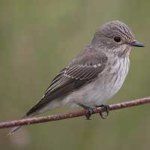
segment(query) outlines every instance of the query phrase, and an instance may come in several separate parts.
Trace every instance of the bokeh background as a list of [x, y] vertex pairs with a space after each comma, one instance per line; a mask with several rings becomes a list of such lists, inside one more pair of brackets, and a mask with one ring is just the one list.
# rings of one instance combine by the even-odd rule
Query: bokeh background
[[[131, 66], [129, 74], [124, 85], [120, 91], [109, 103], [113, 103], [131, 99], [145, 97], [150, 95], [150, 8], [150, 0], [139, 0], [69, 0], [0, 0], [0, 121], [19, 118], [32, 106], [40, 99], [52, 79], [60, 69], [66, 65], [91, 39], [95, 31], [99, 26], [108, 21], [118, 19], [128, 24], [133, 30], [138, 40], [145, 43], [146, 47], [142, 49], [136, 48], [132, 51], [131, 60]], [[145, 105], [130, 109], [115, 111], [111, 112], [107, 120], [100, 119], [98, 115], [93, 116], [91, 121], [87, 121], [84, 117], [56, 122], [45, 123], [45, 124], [29, 126], [24, 128], [13, 136], [7, 136], [8, 130], [0, 130], [0, 149], [7, 150], [42, 150], [40, 149], [49, 150], [96, 150], [100, 149], [107, 150], [142, 150], [149, 149], [150, 145], [150, 105]], [[44, 115], [69, 111], [69, 109], [63, 108], [50, 112]]]

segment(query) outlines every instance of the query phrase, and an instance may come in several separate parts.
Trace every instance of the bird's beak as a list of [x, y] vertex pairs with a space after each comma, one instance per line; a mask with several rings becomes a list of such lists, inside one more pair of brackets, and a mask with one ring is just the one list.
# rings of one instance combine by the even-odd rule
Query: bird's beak
[[137, 47], [144, 47], [144, 44], [137, 41], [132, 41], [134, 42], [129, 43], [129, 45]]

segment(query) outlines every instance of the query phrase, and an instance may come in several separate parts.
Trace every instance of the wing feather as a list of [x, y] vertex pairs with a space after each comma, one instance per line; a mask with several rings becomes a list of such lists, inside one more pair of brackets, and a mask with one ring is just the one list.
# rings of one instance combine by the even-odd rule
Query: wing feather
[[87, 84], [93, 80], [97, 77], [99, 73], [101, 73], [104, 69], [107, 62], [107, 56], [100, 52], [98, 52], [93, 49], [92, 50], [88, 48], [88, 49], [84, 51], [81, 55], [77, 56], [69, 65], [69, 66], [65, 68], [55, 77], [46, 91], [44, 96], [35, 106], [31, 108], [27, 114], [28, 115], [29, 115], [39, 110], [45, 106], [53, 100], [64, 96], [86, 84]]

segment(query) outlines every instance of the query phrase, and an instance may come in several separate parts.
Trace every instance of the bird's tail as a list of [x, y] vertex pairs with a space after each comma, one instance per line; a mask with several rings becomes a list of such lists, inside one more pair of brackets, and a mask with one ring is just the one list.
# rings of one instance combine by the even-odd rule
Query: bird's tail
[[23, 126], [17, 126], [13, 128], [9, 131], [8, 135], [12, 135], [22, 127]]
[[[25, 114], [27, 115], [25, 115], [20, 119], [25, 119], [31, 117], [33, 117], [39, 114], [40, 113], [36, 112], [29, 113], [31, 109]], [[13, 135], [16, 131], [21, 130], [19, 129], [23, 126], [17, 126], [13, 127], [9, 132], [8, 135]]]
[[[24, 119], [35, 116], [41, 113], [43, 112], [41, 112], [37, 111], [41, 109], [38, 109], [37, 105], [38, 107], [39, 103], [38, 103], [30, 109], [26, 114], [27, 115], [25, 115], [20, 119]], [[8, 134], [8, 135], [12, 135], [13, 134], [17, 131], [21, 129], [20, 128], [23, 126], [16, 126], [12, 128]]]
[[[9, 135], [13, 135], [16, 131], [21, 130], [19, 129], [23, 126], [16, 126], [11, 129], [10, 130], [8, 134]], [[25, 115], [25, 116], [20, 119], [23, 119], [27, 118], [29, 117]]]
[[[42, 102], [46, 99], [42, 98], [41, 101], [40, 101], [29, 110], [24, 117], [21, 118], [23, 119], [35, 116], [45, 112], [50, 109], [55, 108], [56, 108], [55, 104], [52, 108], [52, 105], [51, 108], [47, 107], [46, 108], [46, 104], [50, 101], [46, 101], [46, 103], [44, 103]], [[10, 130], [9, 135], [12, 135], [13, 134], [21, 128], [23, 126], [18, 126], [14, 127]]]

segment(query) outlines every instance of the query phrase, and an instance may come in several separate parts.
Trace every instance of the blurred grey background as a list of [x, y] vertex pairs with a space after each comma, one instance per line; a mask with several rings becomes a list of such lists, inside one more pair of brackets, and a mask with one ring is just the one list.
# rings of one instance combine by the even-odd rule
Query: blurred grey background
[[[19, 118], [32, 106], [40, 99], [44, 91], [48, 86], [51, 80], [61, 68], [65, 66], [91, 39], [95, 31], [99, 26], [108, 21], [117, 19], [122, 21], [129, 25], [133, 30], [138, 40], [145, 43], [146, 47], [142, 49], [134, 48], [131, 57], [131, 66], [129, 74], [124, 85], [121, 90], [109, 103], [113, 103], [131, 99], [145, 97], [150, 95], [150, 44], [150, 0], [139, 0], [88, 0], [0, 0], [0, 121]], [[149, 149], [150, 145], [150, 110], [148, 104], [143, 106], [135, 107], [130, 109], [115, 111], [111, 112], [107, 120], [102, 120], [98, 115], [94, 115], [91, 121], [87, 121], [84, 117], [61, 121], [57, 122], [53, 122], [25, 127], [19, 132], [13, 136], [6, 136], [9, 130], [0, 130], [0, 149], [7, 150], [42, 150], [40, 149], [49, 150], [96, 150], [100, 149], [109, 150], [142, 150]], [[46, 114], [70, 111], [64, 108], [58, 109], [52, 112]]]

